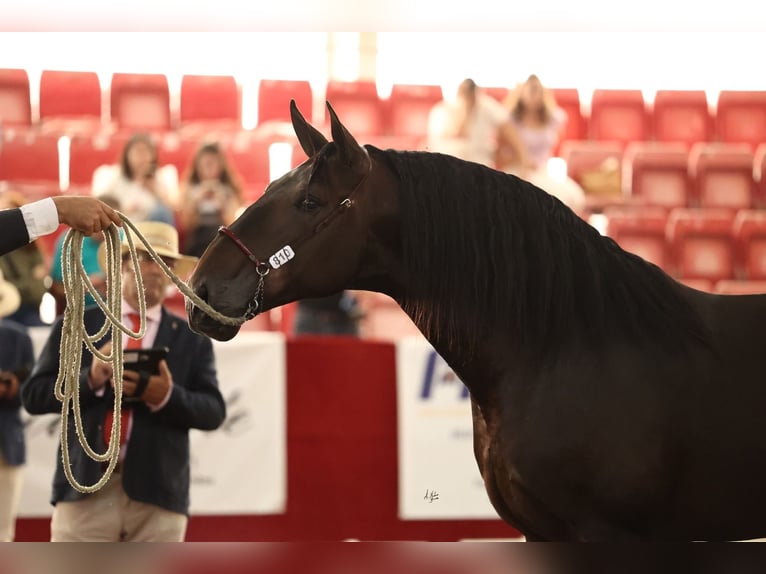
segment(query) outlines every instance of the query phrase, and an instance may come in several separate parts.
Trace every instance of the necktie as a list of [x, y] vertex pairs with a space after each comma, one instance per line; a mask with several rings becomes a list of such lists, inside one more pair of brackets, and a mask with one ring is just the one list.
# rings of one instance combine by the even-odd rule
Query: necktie
[[[121, 410], [120, 447], [120, 459], [123, 459], [122, 447], [125, 445], [132, 421], [133, 415], [133, 409], [128, 405], [123, 404]], [[103, 429], [104, 442], [105, 446], [109, 444], [113, 419], [113, 408], [109, 408], [106, 413]], [[127, 317], [131, 325], [130, 329], [134, 332], [138, 331], [140, 324], [140, 315], [133, 313], [129, 313]], [[142, 339], [134, 339], [129, 336], [125, 346], [125, 350], [142, 349]]]

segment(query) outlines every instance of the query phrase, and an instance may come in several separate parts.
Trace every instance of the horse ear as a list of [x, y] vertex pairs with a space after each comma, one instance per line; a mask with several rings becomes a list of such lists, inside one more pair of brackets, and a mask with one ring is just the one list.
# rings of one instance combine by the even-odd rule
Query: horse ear
[[294, 99], [291, 99], [290, 105], [291, 121], [299, 142], [306, 155], [310, 158], [317, 154], [322, 147], [329, 142], [322, 133], [308, 123], [298, 109]]
[[348, 165], [352, 165], [359, 159], [367, 157], [366, 151], [360, 146], [345, 126], [339, 120], [334, 110], [329, 102], [325, 102], [330, 116], [331, 130], [332, 138], [336, 145], [340, 155]]

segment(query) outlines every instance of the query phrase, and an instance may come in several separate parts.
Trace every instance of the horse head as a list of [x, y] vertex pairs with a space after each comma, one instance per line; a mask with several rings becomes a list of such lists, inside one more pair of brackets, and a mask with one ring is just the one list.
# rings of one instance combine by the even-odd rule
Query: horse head
[[[302, 298], [326, 296], [351, 287], [363, 265], [363, 254], [370, 244], [368, 236], [371, 204], [366, 197], [374, 193], [373, 174], [376, 168], [367, 150], [359, 144], [339, 119], [328, 101], [332, 140], [328, 141], [322, 133], [308, 123], [292, 100], [290, 105], [292, 123], [299, 143], [308, 157], [307, 161], [268, 185], [263, 196], [250, 206], [228, 228], [223, 227], [202, 256], [189, 281], [192, 291], [216, 310], [227, 317], [247, 317]], [[228, 340], [236, 334], [240, 327], [220, 323], [187, 300], [187, 314], [192, 329], [216, 339]]]

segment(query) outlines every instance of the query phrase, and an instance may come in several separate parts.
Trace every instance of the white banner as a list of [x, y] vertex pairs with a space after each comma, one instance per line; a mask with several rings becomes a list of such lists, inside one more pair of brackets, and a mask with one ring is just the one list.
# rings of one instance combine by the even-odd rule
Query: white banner
[[[191, 513], [195, 515], [208, 514], [277, 514], [285, 511], [286, 503], [286, 352], [284, 336], [280, 333], [260, 332], [243, 332], [228, 342], [213, 341], [220, 388], [227, 405], [227, 418], [219, 429], [209, 432], [191, 430]], [[26, 425], [27, 457], [20, 510], [21, 517], [50, 516], [53, 508], [49, 503], [60, 429], [60, 415], [30, 416], [23, 412]], [[40, 351], [47, 337], [46, 329], [31, 329], [36, 353]]]
[[447, 364], [433, 349], [424, 337], [412, 337], [399, 340], [396, 348], [398, 423], [399, 487], [399, 517], [404, 520], [433, 519], [497, 519], [497, 514], [490, 503], [473, 454], [473, 437], [471, 407], [467, 389]]

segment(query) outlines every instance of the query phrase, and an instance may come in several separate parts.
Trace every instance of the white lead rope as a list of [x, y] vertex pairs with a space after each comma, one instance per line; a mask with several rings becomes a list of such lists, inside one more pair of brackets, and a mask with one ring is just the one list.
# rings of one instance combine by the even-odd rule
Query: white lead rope
[[[94, 287], [83, 266], [82, 257], [83, 233], [70, 229], [64, 239], [62, 254], [62, 269], [66, 303], [64, 312], [60, 348], [60, 367], [54, 390], [56, 398], [62, 402], [60, 435], [64, 472], [72, 487], [83, 493], [92, 493], [103, 487], [112, 475], [118, 461], [123, 377], [123, 333], [134, 339], [142, 338], [146, 330], [146, 312], [143, 282], [131, 233], [126, 233], [128, 246], [134, 269], [139, 300], [140, 328], [135, 333], [130, 326], [122, 323], [121, 241], [118, 229], [114, 224], [104, 231], [106, 252], [106, 295], [105, 300]], [[90, 447], [83, 429], [79, 394], [83, 344], [96, 358], [112, 364], [114, 387], [113, 419], [109, 442], [105, 453], [99, 454]], [[70, 463], [68, 437], [68, 420], [70, 409], [74, 412], [75, 429], [80, 444], [90, 458], [98, 462], [108, 462], [105, 472], [95, 484], [88, 486], [80, 484], [73, 475]], [[221, 323], [229, 325], [241, 325], [248, 319], [244, 316], [235, 318], [222, 315], [197, 296], [186, 283], [176, 276], [127, 217], [118, 211], [120, 217], [144, 245], [153, 259], [178, 288], [181, 293], [203, 311]], [[93, 336], [87, 333], [84, 323], [85, 293], [86, 288], [106, 316], [103, 326]], [[112, 344], [110, 354], [103, 354], [94, 345], [105, 336], [110, 331]]]

